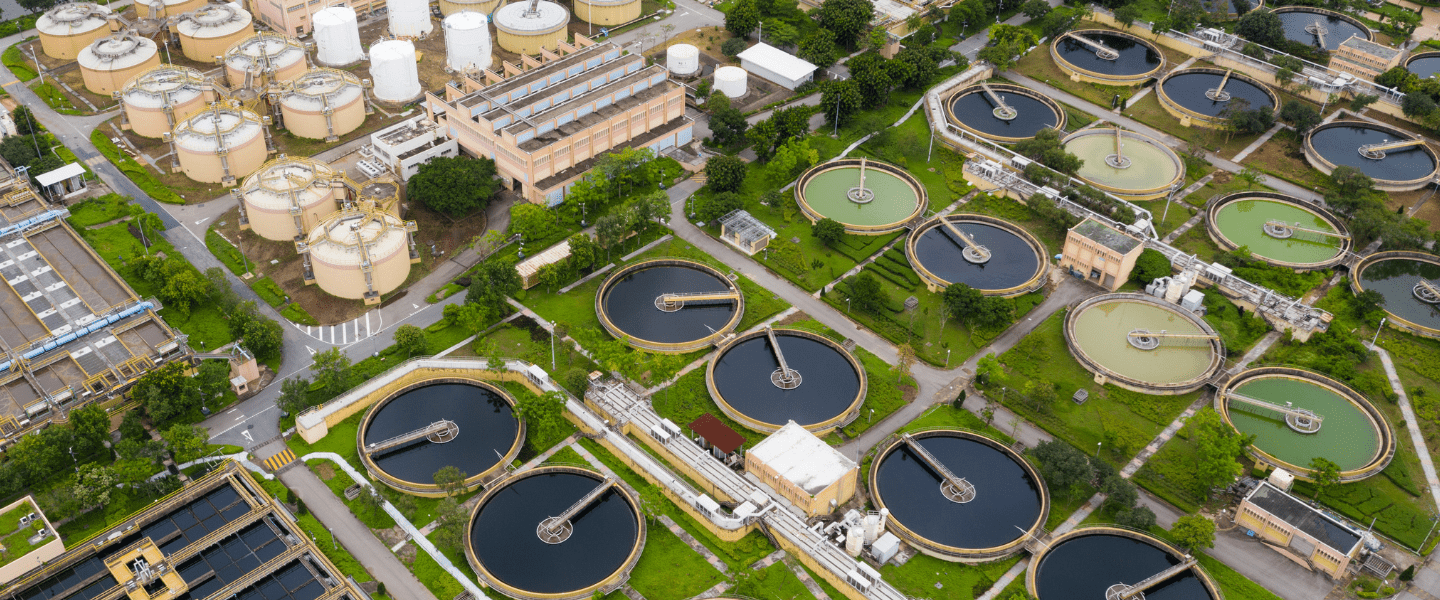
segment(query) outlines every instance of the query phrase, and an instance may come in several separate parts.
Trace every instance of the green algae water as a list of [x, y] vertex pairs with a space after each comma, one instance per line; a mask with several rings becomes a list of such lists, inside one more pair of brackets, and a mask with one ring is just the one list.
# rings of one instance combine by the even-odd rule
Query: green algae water
[[802, 191], [806, 203], [823, 217], [833, 219], [843, 224], [870, 227], [894, 224], [907, 220], [917, 209], [919, 198], [907, 182], [894, 174], [872, 167], [865, 168], [865, 188], [874, 192], [874, 201], [864, 204], [852, 202], [847, 197], [848, 190], [858, 186], [860, 181], [860, 167], [854, 166], [837, 168], [822, 172], [810, 178]]
[[1106, 369], [1124, 377], [1153, 384], [1173, 384], [1191, 381], [1204, 376], [1214, 359], [1212, 347], [1207, 343], [1164, 343], [1152, 350], [1142, 350], [1128, 343], [1128, 334], [1135, 329], [1146, 329], [1153, 333], [1164, 331], [1172, 333], [1203, 333], [1202, 328], [1193, 320], [1175, 310], [1160, 306], [1131, 300], [1113, 300], [1086, 307], [1074, 320], [1074, 342], [1090, 359]]
[[1115, 136], [1111, 133], [1107, 135], [1095, 134], [1078, 137], [1065, 144], [1065, 150], [1081, 158], [1084, 162], [1078, 172], [1079, 177], [1100, 185], [1122, 190], [1152, 190], [1166, 186], [1179, 175], [1179, 168], [1163, 149], [1154, 144], [1131, 137], [1123, 137], [1122, 154], [1132, 162], [1128, 168], [1120, 169], [1109, 166], [1105, 160], [1106, 156], [1115, 154]]
[[1265, 259], [1295, 264], [1321, 263], [1335, 257], [1340, 251], [1341, 239], [1304, 232], [1299, 232], [1287, 239], [1278, 239], [1264, 233], [1263, 226], [1268, 220], [1276, 220], [1322, 231], [1335, 232], [1335, 228], [1320, 215], [1295, 204], [1271, 199], [1252, 198], [1230, 202], [1221, 207], [1215, 216], [1216, 226], [1223, 237], [1238, 246], [1246, 246], [1253, 253]]
[[1304, 435], [1287, 427], [1283, 418], [1271, 412], [1233, 400], [1227, 401], [1229, 418], [1241, 434], [1255, 435], [1254, 447], [1284, 462], [1307, 469], [1314, 457], [1323, 457], [1337, 464], [1343, 472], [1363, 468], [1373, 460], [1380, 446], [1380, 434], [1365, 411], [1337, 393], [1315, 382], [1281, 376], [1261, 376], [1241, 383], [1234, 391], [1242, 395], [1282, 405], [1289, 401], [1294, 407], [1307, 409], [1324, 418], [1319, 432]]

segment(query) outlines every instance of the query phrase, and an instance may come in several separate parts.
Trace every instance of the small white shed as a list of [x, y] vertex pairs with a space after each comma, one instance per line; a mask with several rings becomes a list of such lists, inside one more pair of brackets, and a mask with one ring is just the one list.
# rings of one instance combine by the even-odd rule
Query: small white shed
[[740, 53], [738, 57], [744, 70], [748, 72], [792, 90], [813, 79], [813, 75], [817, 67], [813, 64], [762, 42], [755, 45]]

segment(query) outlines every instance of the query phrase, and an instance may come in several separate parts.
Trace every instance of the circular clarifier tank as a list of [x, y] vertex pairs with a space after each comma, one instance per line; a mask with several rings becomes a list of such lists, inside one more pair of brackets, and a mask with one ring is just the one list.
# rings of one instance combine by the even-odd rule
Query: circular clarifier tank
[[1385, 298], [1383, 307], [1389, 315], [1389, 324], [1426, 337], [1440, 338], [1440, 296], [1431, 289], [1440, 289], [1440, 259], [1432, 255], [1417, 252], [1395, 251], [1372, 254], [1355, 267], [1351, 282], [1352, 290], [1357, 294], [1366, 290], [1375, 290]]
[[1077, 175], [1095, 187], [1129, 200], [1141, 200], [1162, 197], [1185, 176], [1184, 164], [1176, 153], [1157, 140], [1136, 132], [1111, 128], [1092, 128], [1071, 134], [1062, 140], [1066, 151], [1075, 154], [1084, 161]]
[[466, 488], [473, 488], [507, 464], [518, 454], [525, 435], [524, 425], [513, 413], [514, 399], [502, 390], [488, 383], [467, 379], [436, 377], [400, 388], [378, 402], [368, 411], [358, 432], [360, 454], [367, 469], [383, 482], [401, 491], [424, 496], [441, 496], [444, 492], [434, 482], [434, 474], [444, 467], [454, 466], [467, 475]]
[[[1011, 297], [1034, 291], [1044, 284], [1048, 263], [1044, 246], [1030, 233], [1017, 225], [990, 216], [974, 214], [950, 214], [927, 221], [912, 232], [906, 242], [907, 258], [930, 288], [937, 291], [956, 283], [963, 283], [987, 295]], [[984, 248], [984, 252], [966, 252], [971, 243]]]
[[1334, 51], [1346, 40], [1353, 36], [1358, 36], [1368, 41], [1373, 40], [1373, 33], [1361, 22], [1351, 17], [1327, 10], [1307, 7], [1286, 7], [1277, 9], [1273, 13], [1280, 19], [1286, 40], [1323, 48], [1328, 51]]
[[878, 235], [897, 231], [924, 212], [929, 203], [925, 191], [916, 179], [900, 167], [868, 159], [837, 159], [814, 167], [802, 174], [794, 188], [796, 200], [804, 214], [814, 223], [827, 217], [845, 225], [847, 232], [862, 235]]
[[[1107, 598], [1107, 590], [1118, 584], [1134, 585], [1183, 563], [1185, 555], [1178, 549], [1158, 539], [1139, 532], [1100, 526], [1093, 526], [1074, 530], [1056, 538], [1032, 559], [1032, 566], [1026, 576], [1027, 589], [1040, 600], [1094, 600]], [[1144, 590], [1146, 600], [1218, 600], [1222, 597], [1215, 582], [1196, 564]]]
[[1286, 367], [1261, 367], [1240, 373], [1217, 394], [1217, 402], [1225, 418], [1240, 434], [1255, 437], [1249, 451], [1262, 461], [1304, 477], [1311, 474], [1310, 461], [1321, 456], [1338, 465], [1343, 481], [1355, 481], [1377, 473], [1388, 465], [1394, 449], [1393, 436], [1387, 422], [1363, 396], [1349, 387], [1317, 373]]
[[638, 348], [661, 353], [684, 353], [704, 348], [735, 328], [744, 312], [743, 296], [737, 286], [716, 269], [696, 262], [680, 259], [655, 259], [634, 264], [618, 270], [600, 286], [596, 300], [597, 315], [608, 332]]
[[1065, 332], [1070, 352], [1083, 366], [1121, 387], [1149, 394], [1180, 394], [1198, 389], [1223, 366], [1224, 353], [1223, 343], [1210, 325], [1192, 313], [1144, 294], [1120, 293], [1093, 297], [1082, 302], [1067, 314]]
[[950, 122], [976, 135], [1002, 143], [1011, 143], [1034, 137], [1039, 132], [1047, 128], [1064, 131], [1066, 114], [1055, 101], [1027, 88], [1006, 84], [971, 85], [958, 91], [946, 103], [947, 116]]
[[1244, 75], [1219, 69], [1196, 68], [1173, 71], [1160, 81], [1158, 96], [1162, 104], [1173, 114], [1189, 117], [1198, 124], [1218, 128], [1226, 121], [1221, 115], [1229, 108], [1236, 108], [1275, 110], [1279, 105], [1278, 96], [1266, 86]]
[[[1038, 533], [1048, 516], [1049, 498], [1038, 472], [1016, 452], [983, 435], [957, 430], [920, 431], [895, 441], [878, 454], [868, 480], [876, 507], [890, 510], [890, 528], [926, 553], [946, 560], [967, 562], [993, 559], [1019, 552], [1030, 535]], [[940, 468], [974, 487], [973, 499], [956, 503], [944, 488], [947, 481]]]
[[499, 486], [486, 491], [472, 513], [466, 545], [467, 559], [482, 580], [513, 598], [556, 600], [588, 597], [596, 591], [621, 581], [637, 561], [645, 540], [645, 531], [636, 500], [612, 480], [588, 470], [551, 465], [522, 472]]
[[[726, 415], [749, 428], [766, 433], [774, 432], [791, 420], [810, 431], [821, 435], [856, 418], [868, 386], [864, 369], [854, 357], [837, 343], [822, 336], [802, 330], [773, 330], [774, 339], [779, 345], [779, 355], [771, 344], [769, 332], [761, 330], [744, 335], [725, 345], [707, 369], [706, 380], [711, 395]], [[783, 356], [788, 373], [781, 370], [780, 356]]]
[[1364, 121], [1342, 120], [1318, 126], [1311, 130], [1305, 138], [1304, 149], [1308, 161], [1317, 169], [1328, 174], [1341, 165], [1357, 168], [1375, 181], [1376, 188], [1386, 191], [1402, 191], [1418, 189], [1431, 181], [1435, 176], [1440, 163], [1434, 150], [1420, 139], [1405, 131], [1385, 125]]
[[1247, 247], [1253, 256], [1270, 264], [1298, 269], [1318, 269], [1330, 267], [1342, 260], [1352, 244], [1349, 232], [1341, 221], [1330, 212], [1292, 197], [1268, 192], [1236, 192], [1222, 197], [1212, 202], [1207, 210], [1207, 226], [1212, 239], [1227, 251], [1243, 246]]
[[1164, 66], [1164, 58], [1159, 48], [1150, 42], [1129, 34], [1111, 30], [1093, 29], [1074, 31], [1056, 38], [1051, 47], [1052, 57], [1061, 68], [1073, 74], [1096, 81], [1117, 85], [1136, 85], [1158, 74]]
[[1407, 58], [1405, 65], [1407, 70], [1412, 73], [1423, 79], [1433, 77], [1440, 75], [1440, 52], [1423, 52], [1425, 53], [1414, 54]]

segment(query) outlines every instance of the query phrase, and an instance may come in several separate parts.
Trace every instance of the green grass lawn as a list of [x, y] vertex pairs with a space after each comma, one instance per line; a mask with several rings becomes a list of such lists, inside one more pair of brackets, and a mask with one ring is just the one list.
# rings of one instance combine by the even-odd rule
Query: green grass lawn
[[310, 460], [305, 462], [309, 469], [327, 485], [332, 493], [343, 502], [357, 518], [368, 527], [372, 529], [387, 529], [396, 525], [393, 518], [381, 508], [373, 508], [366, 506], [357, 500], [350, 500], [345, 498], [345, 490], [355, 484], [354, 480], [339, 467], [328, 460]]
[[735, 586], [726, 594], [762, 600], [814, 600], [814, 597], [784, 561], [779, 561], [763, 569], [741, 573]]
[[70, 521], [57, 527], [58, 532], [65, 541], [67, 549], [72, 549], [92, 536], [113, 525], [120, 522], [149, 505], [156, 497], [134, 490], [122, 489], [111, 494], [109, 503], [77, 516]]
[[923, 554], [917, 554], [902, 566], [887, 564], [880, 569], [883, 578], [907, 596], [932, 600], [968, 600], [978, 597], [993, 586], [996, 580], [1018, 561], [1017, 557], [976, 565], [948, 562]]
[[[1178, 228], [1197, 213], [1198, 211], [1176, 202], [1171, 202], [1167, 210], [1166, 203], [1163, 199], [1159, 200], [1132, 202], [1137, 206], [1151, 212], [1154, 217], [1154, 225], [1157, 231], [1162, 237]], [[1204, 227], [1203, 223], [1199, 223], [1195, 227]]]
[[[863, 348], [857, 346], [853, 353], [865, 368], [867, 379], [867, 391], [865, 399], [860, 408], [860, 415], [853, 423], [839, 429], [852, 439], [907, 403], [906, 394], [913, 396], [918, 387], [912, 377], [900, 378], [890, 365]], [[844, 338], [834, 331], [812, 319], [805, 319], [789, 326], [822, 335], [841, 343]], [[838, 445], [843, 441], [833, 432], [825, 438], [829, 444]]]
[[66, 219], [77, 230], [124, 217], [142, 214], [145, 210], [137, 204], [133, 204], [133, 199], [116, 193], [111, 193], [100, 197], [85, 200], [68, 207], [72, 215]]
[[6, 48], [0, 58], [0, 62], [14, 75], [22, 82], [27, 82], [37, 77], [38, 75], [28, 58], [24, 54], [17, 43]]
[[723, 413], [710, 395], [704, 379], [708, 363], [678, 378], [675, 382], [651, 397], [652, 406], [659, 415], [685, 427], [703, 414], [710, 414], [746, 438], [746, 447], [752, 446], [765, 438], [767, 434], [759, 433], [749, 429], [732, 420]]
[[629, 585], [648, 600], [682, 600], [693, 597], [708, 589], [726, 578], [701, 556], [661, 524], [654, 522], [647, 529], [645, 546], [640, 558], [630, 576]]
[[1182, 126], [1179, 121], [1161, 106], [1155, 93], [1150, 93], [1124, 110], [1122, 114], [1182, 140], [1198, 140], [1206, 149], [1216, 153], [1225, 158], [1233, 157], [1260, 137], [1260, 134], [1250, 135], [1229, 135], [1223, 132], [1195, 126], [1189, 127]]
[[[481, 344], [492, 343], [501, 356], [519, 358], [541, 366], [551, 372], [556, 382], [561, 385], [567, 385], [570, 373], [578, 369], [582, 375], [598, 369], [598, 365], [575, 349], [572, 344], [556, 341], [553, 345], [553, 362], [550, 336], [537, 326], [528, 331], [506, 323], [485, 337]], [[571, 393], [579, 396], [584, 393], [584, 389], [568, 389]], [[527, 324], [530, 320], [522, 318]]]
[[[1201, 489], [1202, 485], [1195, 479], [1192, 467], [1199, 461], [1198, 450], [1192, 439], [1192, 427], [1185, 425], [1131, 477], [1133, 482], [1187, 513], [1196, 512], [1208, 500]], [[1213, 410], [1208, 407], [1201, 410]]]
[[185, 199], [161, 183], [158, 178], [138, 162], [122, 152], [110, 139], [104, 129], [98, 128], [91, 133], [91, 140], [98, 150], [149, 196], [157, 201], [175, 204], [185, 204]]

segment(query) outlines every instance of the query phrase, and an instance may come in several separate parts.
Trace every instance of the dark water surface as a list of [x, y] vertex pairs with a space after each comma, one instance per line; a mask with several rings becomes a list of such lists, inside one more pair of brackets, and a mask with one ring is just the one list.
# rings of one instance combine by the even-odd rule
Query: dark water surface
[[1440, 74], [1440, 56], [1418, 58], [1410, 61], [1407, 65], [1407, 70], [1415, 74], [1422, 79], [1431, 77]]
[[[1160, 548], [1141, 541], [1114, 535], [1097, 534], [1073, 538], [1062, 542], [1047, 553], [1038, 567], [1036, 583], [1039, 600], [1095, 600], [1105, 598], [1105, 590], [1117, 583], [1134, 584], [1181, 562]], [[1193, 571], [1188, 571], [1144, 591], [1147, 600], [1213, 600]]]
[[726, 402], [742, 413], [761, 422], [782, 426], [791, 420], [802, 426], [817, 424], [841, 415], [855, 401], [860, 385], [859, 375], [843, 354], [822, 342], [777, 331], [776, 336], [787, 363], [793, 369], [799, 371], [803, 379], [800, 386], [791, 390], [782, 390], [771, 383], [770, 376], [779, 366], [766, 336], [750, 338], [727, 349], [715, 365], [715, 385]]
[[423, 484], [433, 483], [433, 474], [445, 466], [454, 466], [471, 477], [492, 468], [512, 447], [518, 434], [518, 423], [508, 403], [499, 395], [482, 387], [460, 383], [440, 383], [410, 390], [390, 401], [380, 408], [363, 434], [364, 444], [376, 443], [418, 429], [443, 419], [455, 422], [459, 428], [459, 435], [449, 443], [437, 444], [422, 439], [371, 457], [381, 470], [404, 481]]
[[1407, 181], [1424, 177], [1435, 171], [1435, 159], [1420, 146], [1386, 151], [1385, 158], [1378, 160], [1369, 159], [1359, 154], [1358, 148], [1363, 145], [1400, 141], [1396, 135], [1379, 130], [1357, 125], [1332, 127], [1316, 131], [1311, 138], [1314, 148], [1323, 158], [1336, 165], [1347, 165], [1357, 168], [1373, 179], [1395, 181]]
[[1098, 58], [1093, 47], [1078, 41], [1072, 36], [1068, 36], [1060, 41], [1057, 51], [1061, 58], [1075, 67], [1099, 74], [1121, 76], [1142, 74], [1150, 71], [1161, 65], [1162, 57], [1158, 52], [1132, 39], [1115, 35], [1090, 33], [1083, 36], [1117, 51], [1120, 55], [1115, 61]]
[[1368, 39], [1367, 32], [1348, 21], [1336, 17], [1301, 11], [1277, 13], [1281, 21], [1286, 39], [1318, 47], [1319, 41], [1314, 34], [1305, 31], [1305, 27], [1314, 24], [1318, 19], [1328, 31], [1324, 36], [1326, 50], [1335, 51], [1341, 43], [1353, 35], [1357, 35], [1364, 39]]
[[603, 305], [611, 321], [626, 334], [639, 339], [664, 343], [680, 343], [704, 338], [730, 321], [736, 309], [735, 302], [690, 304], [675, 312], [664, 312], [655, 307], [655, 297], [668, 293], [723, 291], [730, 287], [729, 282], [712, 274], [684, 266], [656, 266], [630, 274], [610, 287], [604, 300]]
[[1440, 307], [1423, 302], [1414, 296], [1413, 289], [1419, 280], [1424, 279], [1440, 287], [1440, 266], [1409, 259], [1397, 258], [1378, 261], [1367, 266], [1359, 273], [1359, 282], [1364, 289], [1379, 291], [1385, 298], [1384, 309], [1394, 315], [1419, 325], [1440, 329]]
[[1051, 108], [1040, 101], [1025, 95], [994, 90], [1002, 100], [1017, 112], [1016, 118], [1008, 121], [996, 117], [993, 112], [996, 106], [984, 90], [952, 98], [951, 112], [967, 126], [990, 135], [1017, 138], [1030, 138], [1047, 127], [1052, 128], [1059, 124], [1058, 116]]
[[1272, 110], [1276, 108], [1268, 94], [1260, 87], [1232, 76], [1225, 84], [1224, 91], [1231, 95], [1231, 99], [1224, 102], [1213, 101], [1206, 96], [1206, 91], [1217, 88], [1225, 74], [1203, 73], [1182, 73], [1171, 77], [1165, 81], [1163, 88], [1167, 96], [1185, 108], [1207, 116], [1219, 116], [1226, 107], [1233, 105], [1242, 100], [1248, 103], [1248, 109], [1264, 108]]
[[915, 246], [916, 257], [929, 272], [951, 283], [964, 283], [979, 290], [997, 290], [1015, 287], [1028, 281], [1039, 269], [1041, 259], [1020, 236], [996, 226], [974, 222], [962, 222], [955, 226], [992, 252], [992, 260], [983, 264], [975, 264], [964, 259], [962, 252], [964, 246], [954, 234], [942, 224], [924, 231]]

